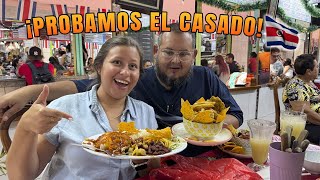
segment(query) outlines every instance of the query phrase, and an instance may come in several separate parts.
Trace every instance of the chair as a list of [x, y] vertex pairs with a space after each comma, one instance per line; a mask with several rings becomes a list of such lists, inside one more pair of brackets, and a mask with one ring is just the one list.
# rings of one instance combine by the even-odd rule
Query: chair
[[273, 90], [274, 103], [275, 111], [275, 117], [276, 129], [275, 134], [280, 134], [280, 104], [279, 100], [278, 89], [280, 85], [284, 86], [288, 81], [290, 79], [286, 78], [283, 78], [285, 79], [276, 79], [274, 83], [272, 84], [271, 85], [271, 86]]
[[10, 126], [14, 120], [20, 120], [21, 116], [31, 107], [31, 104], [27, 104], [24, 108], [19, 111], [12, 116], [6, 121], [2, 121], [2, 119], [1, 118], [0, 131], [1, 141], [5, 152], [7, 153], [8, 152], [11, 145], [12, 141], [9, 135], [9, 130]]

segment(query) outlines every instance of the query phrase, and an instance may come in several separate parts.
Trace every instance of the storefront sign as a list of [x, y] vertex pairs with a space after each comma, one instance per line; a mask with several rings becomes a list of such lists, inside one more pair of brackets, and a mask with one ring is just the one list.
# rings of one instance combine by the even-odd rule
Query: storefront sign
[[107, 35], [109, 39], [110, 38], [110, 34], [112, 33], [86, 33], [85, 36], [85, 42], [92, 43], [96, 43], [100, 45], [104, 44], [104, 43], [107, 39]]
[[58, 35], [48, 36], [48, 40], [54, 41], [57, 40], [61, 40], [70, 41], [71, 37], [70, 39], [70, 34], [65, 34], [67, 35], [61, 34], [59, 33]]
[[128, 10], [141, 12], [146, 14], [150, 14], [151, 11], [162, 11], [163, 4], [163, 0], [116, 0], [116, 4], [118, 4], [120, 5], [122, 9], [126, 9]]

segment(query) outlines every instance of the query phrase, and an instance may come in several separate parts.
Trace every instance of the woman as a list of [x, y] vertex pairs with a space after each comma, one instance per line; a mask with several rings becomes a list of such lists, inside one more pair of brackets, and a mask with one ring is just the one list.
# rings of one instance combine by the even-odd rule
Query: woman
[[221, 55], [217, 55], [215, 58], [215, 60], [216, 62], [214, 67], [213, 68], [216, 73], [221, 81], [225, 83], [225, 85], [228, 80], [230, 76], [230, 72], [229, 67]]
[[250, 55], [250, 57], [248, 61], [248, 68], [249, 72], [247, 73], [251, 73], [255, 75], [257, 72], [257, 61], [256, 57], [257, 59], [257, 54], [255, 52], [251, 52]]
[[297, 57], [294, 63], [294, 68], [297, 75], [293, 79], [289, 80], [284, 89], [283, 94], [283, 101], [286, 108], [291, 108], [296, 111], [302, 111], [302, 108], [307, 115], [308, 122], [307, 120], [306, 128], [309, 132], [308, 138], [312, 143], [319, 144], [320, 142], [320, 90], [314, 85], [312, 81], [317, 78], [319, 69], [318, 64], [313, 55], [309, 54], [304, 54]]
[[283, 65], [284, 67], [283, 75], [286, 77], [291, 79], [293, 77], [294, 73], [294, 72], [291, 60], [290, 58], [287, 58]]
[[144, 103], [127, 96], [136, 84], [142, 71], [142, 52], [137, 42], [129, 37], [121, 37], [117, 36], [107, 41], [101, 48], [94, 62], [94, 67], [97, 72], [97, 84], [93, 86], [91, 90], [86, 92], [65, 96], [52, 102], [46, 107], [46, 98], [49, 92], [48, 86], [44, 86], [43, 90], [36, 101], [32, 106], [22, 117], [16, 129], [14, 139], [8, 154], [7, 161], [8, 174], [10, 179], [35, 179], [43, 170], [47, 163], [50, 163], [43, 175], [48, 179], [134, 179], [136, 172], [129, 160], [109, 159], [93, 155], [84, 151], [81, 146], [81, 142], [87, 137], [106, 132], [117, 130], [117, 125], [121, 122], [135, 121], [136, 128], [147, 128], [156, 129], [157, 125], [153, 108]]

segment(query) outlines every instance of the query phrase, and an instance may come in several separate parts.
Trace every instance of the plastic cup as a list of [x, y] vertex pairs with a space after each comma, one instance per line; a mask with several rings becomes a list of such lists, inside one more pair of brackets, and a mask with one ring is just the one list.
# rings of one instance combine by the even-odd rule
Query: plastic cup
[[281, 149], [281, 142], [274, 142], [270, 144], [269, 154], [270, 162], [269, 161], [270, 167], [270, 179], [273, 180], [299, 180], [301, 179], [302, 167], [304, 162], [305, 152], [299, 153], [290, 153], [279, 150]]

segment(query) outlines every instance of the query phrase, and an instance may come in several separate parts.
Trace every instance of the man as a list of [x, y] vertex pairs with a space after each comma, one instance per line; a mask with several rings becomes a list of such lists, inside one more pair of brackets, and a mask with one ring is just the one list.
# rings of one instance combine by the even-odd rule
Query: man
[[59, 53], [59, 50], [57, 49], [55, 49], [53, 55], [49, 58], [49, 62], [55, 67], [57, 71], [63, 71], [66, 69], [61, 65], [60, 65], [58, 57]]
[[230, 53], [226, 55], [226, 62], [228, 63], [230, 71], [230, 75], [231, 74], [234, 72], [240, 72], [239, 64], [234, 60], [234, 55], [231, 53]]
[[280, 49], [276, 48], [277, 47], [273, 47], [271, 48], [270, 65], [270, 69], [271, 81], [273, 81], [276, 76], [280, 77], [282, 75], [284, 67], [282, 62]]
[[24, 64], [20, 66], [18, 64], [17, 69], [17, 73], [16, 73], [18, 77], [25, 77], [26, 83], [27, 85], [38, 84], [43, 82], [44, 81], [51, 82], [53, 81], [54, 67], [52, 64], [44, 63], [42, 59], [43, 59], [43, 57], [41, 49], [35, 46], [30, 48], [28, 58], [30, 62]]
[[[181, 98], [192, 103], [196, 102], [199, 98], [204, 97], [206, 100], [212, 96], [219, 96], [229, 109], [225, 122], [227, 124], [233, 124], [234, 127], [239, 127], [243, 121], [243, 113], [231, 95], [228, 89], [210, 69], [198, 66], [193, 66], [197, 51], [194, 47], [195, 42], [191, 33], [187, 32], [181, 32], [179, 28], [179, 24], [170, 24], [171, 32], [163, 32], [159, 38], [159, 48], [155, 55], [156, 61], [155, 67], [146, 69], [130, 96], [148, 103], [154, 108], [158, 122], [160, 128], [173, 125], [182, 121], [182, 116], [180, 111], [181, 105]], [[38, 95], [42, 90], [42, 86], [31, 86], [22, 88], [3, 96], [0, 100], [0, 108], [4, 111], [9, 107], [10, 109], [5, 112], [3, 119], [6, 120], [8, 116], [20, 109], [31, 99], [36, 99]], [[83, 80], [81, 81], [65, 81], [48, 84], [50, 91], [48, 101], [62, 96], [68, 94], [85, 91], [91, 80]], [[206, 148], [200, 147], [193, 147], [185, 152], [184, 155], [193, 156], [209, 150], [211, 147]]]

